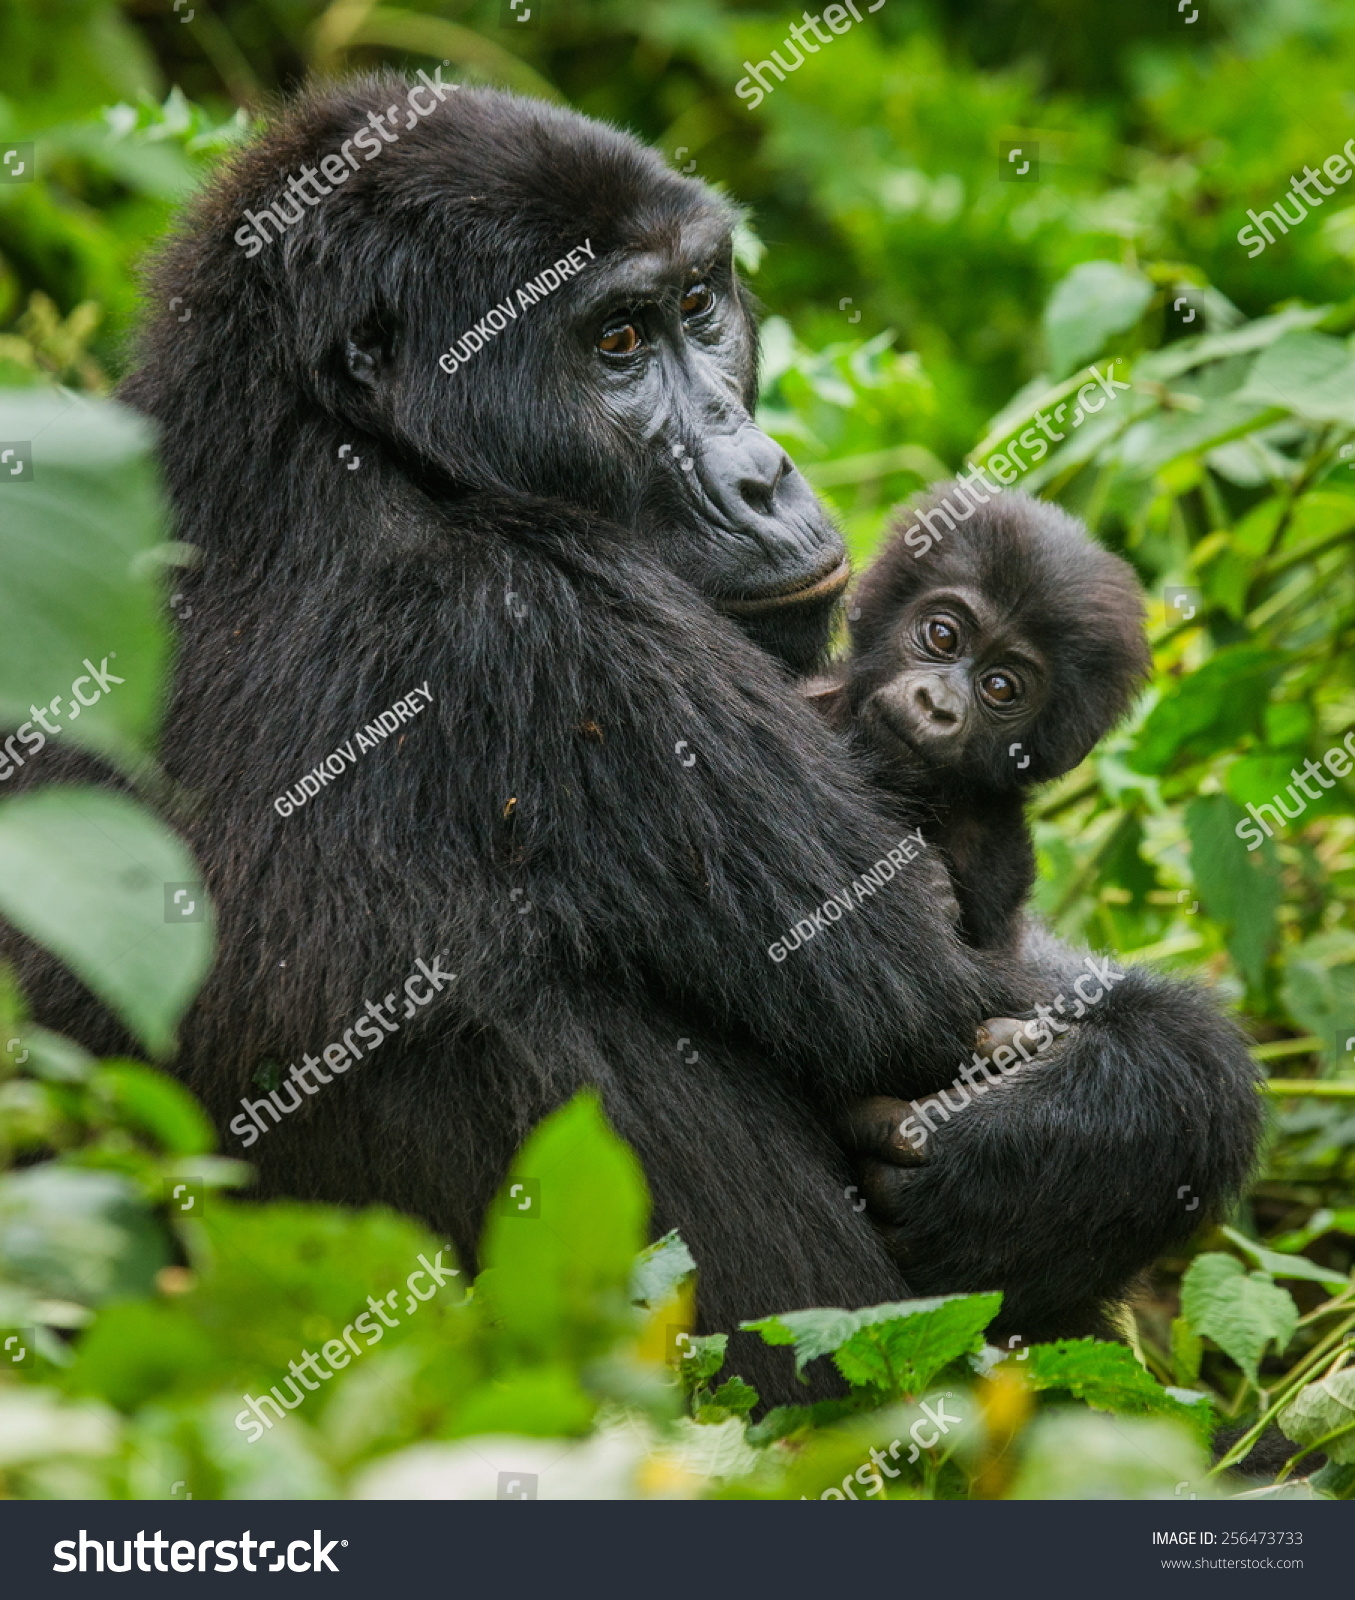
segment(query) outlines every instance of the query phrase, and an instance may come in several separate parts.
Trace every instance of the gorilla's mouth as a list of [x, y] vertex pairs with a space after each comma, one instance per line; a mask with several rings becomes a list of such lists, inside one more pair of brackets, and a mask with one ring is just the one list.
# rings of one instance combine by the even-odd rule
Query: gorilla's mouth
[[780, 588], [752, 596], [716, 600], [717, 608], [729, 616], [742, 617], [759, 616], [789, 608], [835, 599], [845, 589], [850, 577], [850, 561], [844, 556], [831, 570], [797, 587], [788, 589]]

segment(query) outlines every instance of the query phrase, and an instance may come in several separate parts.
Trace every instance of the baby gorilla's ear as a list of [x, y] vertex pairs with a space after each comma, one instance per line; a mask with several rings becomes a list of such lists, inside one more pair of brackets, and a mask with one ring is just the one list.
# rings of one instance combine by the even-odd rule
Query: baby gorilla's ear
[[800, 694], [809, 702], [829, 726], [842, 730], [849, 727], [852, 719], [847, 695], [845, 667], [805, 680], [798, 685]]

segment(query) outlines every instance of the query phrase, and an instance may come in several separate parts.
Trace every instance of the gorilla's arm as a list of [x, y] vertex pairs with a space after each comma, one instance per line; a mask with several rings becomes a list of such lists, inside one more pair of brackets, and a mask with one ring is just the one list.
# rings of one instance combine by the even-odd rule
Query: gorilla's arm
[[916, 1293], [1004, 1288], [1000, 1331], [1030, 1339], [1105, 1330], [1101, 1309], [1163, 1250], [1182, 1241], [1235, 1198], [1254, 1160], [1263, 1115], [1244, 1036], [1197, 987], [1070, 950], [1031, 923], [1018, 964], [1005, 978], [1011, 1011], [1035, 1010], [1070, 1025], [1047, 1047], [1026, 1047], [1034, 1062], [1004, 1059], [1010, 1072], [972, 1073], [972, 1084], [950, 1089], [919, 1153], [910, 1141], [890, 1152], [874, 1127], [859, 1142], [875, 1146], [861, 1177], [892, 1250]]

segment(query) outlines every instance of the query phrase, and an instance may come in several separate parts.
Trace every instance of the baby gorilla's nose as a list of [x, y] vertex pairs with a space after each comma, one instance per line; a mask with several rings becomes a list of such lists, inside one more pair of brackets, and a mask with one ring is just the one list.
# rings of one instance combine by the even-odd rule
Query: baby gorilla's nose
[[958, 730], [964, 719], [964, 701], [952, 687], [939, 678], [929, 677], [916, 682], [913, 691], [913, 703], [920, 726], [933, 736], [946, 736]]

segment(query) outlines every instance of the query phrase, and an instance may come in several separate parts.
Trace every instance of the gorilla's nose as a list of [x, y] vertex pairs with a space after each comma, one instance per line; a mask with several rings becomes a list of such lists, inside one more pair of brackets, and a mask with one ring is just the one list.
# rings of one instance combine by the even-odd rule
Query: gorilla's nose
[[791, 465], [785, 453], [766, 435], [756, 432], [741, 451], [736, 480], [737, 492], [746, 505], [761, 516], [772, 516], [777, 486]]
[[944, 737], [958, 731], [963, 721], [965, 706], [963, 696], [952, 686], [939, 677], [926, 677], [915, 683], [913, 691], [913, 702], [919, 726], [933, 736]]

